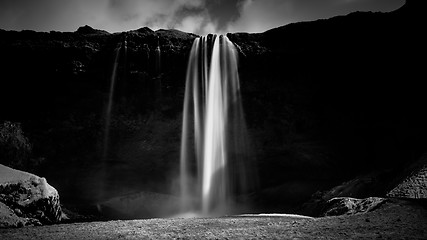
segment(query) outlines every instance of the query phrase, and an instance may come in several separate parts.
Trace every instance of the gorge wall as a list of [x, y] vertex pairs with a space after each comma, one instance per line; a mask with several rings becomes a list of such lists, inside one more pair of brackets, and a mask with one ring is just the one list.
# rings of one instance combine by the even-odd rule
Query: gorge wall
[[[423, 58], [425, 51], [421, 3], [408, 0], [401, 8], [389, 13], [358, 12], [329, 19], [290, 24], [258, 34], [234, 33], [227, 35], [239, 50], [239, 68], [243, 105], [260, 177], [260, 190], [249, 196], [259, 210], [288, 210], [308, 199], [317, 190], [325, 189], [359, 174], [386, 170], [393, 173], [419, 158], [427, 149], [427, 115], [424, 110], [427, 99], [423, 85]], [[45, 158], [38, 171], [60, 192], [62, 201], [76, 204], [93, 203], [115, 196], [140, 191], [173, 193], [177, 183], [173, 181], [178, 173], [180, 137], [186, 68], [191, 45], [196, 35], [173, 30], [153, 31], [147, 28], [114, 34], [84, 26], [73, 32], [0, 31], [1, 71], [0, 120], [21, 122], [25, 133], [33, 144], [33, 156]], [[118, 64], [117, 82], [112, 113], [111, 135], [112, 147], [108, 159], [101, 161], [104, 117], [114, 56], [114, 48], [126, 41], [127, 53]], [[155, 51], [158, 43], [161, 50], [160, 69], [156, 72]]]

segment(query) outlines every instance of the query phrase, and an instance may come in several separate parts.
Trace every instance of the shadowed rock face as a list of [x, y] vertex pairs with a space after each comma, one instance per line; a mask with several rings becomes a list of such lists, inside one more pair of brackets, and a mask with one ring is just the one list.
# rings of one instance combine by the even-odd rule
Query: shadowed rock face
[[[236, 45], [240, 54], [239, 69], [243, 105], [260, 177], [260, 191], [241, 198], [250, 199], [261, 209], [288, 210], [309, 198], [313, 192], [330, 188], [357, 175], [380, 169], [386, 169], [395, 172], [419, 158], [426, 151], [427, 119], [424, 109], [427, 99], [421, 80], [423, 66], [418, 57], [425, 55], [425, 37], [422, 31], [426, 26], [421, 19], [423, 9], [418, 1], [409, 1], [402, 8], [390, 13], [356, 13], [324, 20], [291, 24], [258, 34], [236, 33], [227, 35]], [[6, 90], [0, 96], [0, 120], [20, 121], [32, 144], [35, 157], [44, 157], [46, 161], [40, 173], [59, 189], [63, 201], [75, 203], [92, 203], [113, 197], [143, 191], [174, 193], [176, 186], [173, 180], [177, 174], [178, 166], [185, 74], [189, 52], [195, 35], [174, 30], [153, 30], [142, 28], [128, 32], [111, 34], [85, 26], [75, 32], [63, 33], [58, 32], [40, 33], [29, 31], [14, 32], [0, 30], [0, 71], [7, 77], [1, 77], [1, 88]], [[101, 161], [104, 116], [114, 56], [114, 48], [126, 40], [128, 54], [119, 61], [111, 124], [111, 153], [106, 161]], [[156, 72], [155, 50], [158, 43], [161, 50], [160, 72]], [[285, 186], [294, 186], [282, 195]]]
[[[291, 24], [259, 34], [236, 33], [227, 35], [241, 50], [240, 71], [244, 103], [249, 125], [255, 134], [259, 149], [258, 156], [262, 182], [267, 185], [275, 185], [279, 182], [294, 183], [296, 179], [317, 179], [318, 189], [328, 189], [334, 185], [319, 179], [336, 179], [337, 183], [362, 175], [368, 176], [353, 182], [355, 186], [362, 186], [356, 197], [383, 196], [393, 187], [387, 180], [395, 179], [388, 175], [394, 175], [419, 158], [426, 150], [426, 129], [424, 125], [426, 114], [421, 111], [425, 106], [426, 99], [423, 90], [423, 83], [418, 76], [423, 74], [415, 53], [425, 54], [424, 38], [419, 31], [423, 26], [420, 10], [424, 8], [413, 1], [391, 13], [369, 13], [359, 12], [324, 20]], [[282, 204], [298, 196], [307, 197], [303, 192], [283, 196], [277, 195], [276, 201]], [[308, 189], [307, 184], [301, 181], [293, 189]]]
[[426, 171], [426, 154], [414, 163], [403, 169], [391, 171], [376, 171], [366, 175], [360, 175], [349, 181], [340, 184], [326, 191], [319, 191], [312, 195], [311, 199], [303, 204], [299, 209], [299, 213], [312, 216], [319, 216], [349, 214], [363, 212], [367, 209], [374, 207], [379, 203], [383, 202], [384, 198], [371, 197], [376, 196], [387, 197], [387, 199], [395, 198], [423, 202], [426, 198], [426, 188], [427, 184]]
[[406, 169], [405, 170], [402, 175], [405, 178], [398, 183], [391, 191], [387, 193], [387, 197], [407, 198], [414, 199], [427, 199], [427, 159], [425, 154], [421, 159], [416, 162]]
[[425, 166], [423, 169], [421, 169], [417, 172], [411, 175], [395, 188], [388, 193], [387, 195], [391, 197], [409, 198], [420, 199], [426, 199], [427, 197], [427, 170]]

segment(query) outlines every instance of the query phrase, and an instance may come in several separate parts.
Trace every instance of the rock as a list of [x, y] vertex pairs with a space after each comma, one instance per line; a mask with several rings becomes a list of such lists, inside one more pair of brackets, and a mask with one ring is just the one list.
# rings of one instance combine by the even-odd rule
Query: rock
[[310, 200], [304, 203], [299, 209], [299, 213], [311, 216], [321, 216], [324, 208], [329, 206], [329, 202], [333, 199], [344, 198], [364, 199], [373, 196], [385, 196], [385, 194], [392, 185], [391, 184], [395, 178], [395, 171], [382, 170], [384, 171], [371, 172], [373, 173], [358, 176], [348, 181], [346, 181], [326, 191], [319, 191], [313, 194]]
[[22, 218], [17, 216], [14, 212], [14, 211], [9, 208], [8, 206], [1, 202], [0, 203], [0, 228], [6, 228], [15, 227], [19, 227], [25, 225], [22, 223], [26, 220]]
[[18, 216], [22, 216], [22, 213], [20, 209], [19, 208], [15, 208], [14, 211], [14, 213]]
[[86, 35], [84, 34], [110, 34], [107, 31], [103, 30], [94, 29], [91, 27], [87, 25], [84, 26], [80, 27], [79, 27], [76, 32], [77, 33]]
[[[62, 213], [59, 198], [57, 190], [48, 184], [45, 178], [41, 178], [33, 174], [13, 169], [0, 164], [0, 202], [5, 210], [1, 212], [1, 221], [0, 226], [4, 226], [7, 227], [9, 222], [13, 222], [15, 223], [9, 226], [14, 226], [18, 219], [26, 225], [30, 224], [33, 225], [38, 222], [45, 224], [60, 222]], [[7, 214], [11, 217], [6, 217]]]
[[149, 32], [147, 33], [151, 33], [155, 32], [151, 29], [147, 27], [142, 27], [136, 30], [135, 31], [143, 33]]
[[427, 199], [427, 155], [426, 155], [411, 166], [405, 171], [410, 173], [395, 187], [389, 192], [387, 194], [388, 197], [406, 198], [417, 199]]
[[358, 176], [348, 181], [342, 183], [326, 191], [320, 192], [320, 191], [313, 194], [310, 200], [303, 204], [299, 210], [299, 213], [312, 216], [320, 216], [325, 213], [324, 209], [330, 207], [331, 202], [335, 203], [336, 199], [358, 199], [367, 198], [371, 196], [375, 196], [397, 198], [423, 199], [427, 198], [427, 155], [423, 156], [419, 160], [407, 167], [403, 167], [399, 170], [390, 171], [386, 170], [374, 172], [364, 175]]
[[323, 210], [322, 216], [332, 216], [356, 214], [369, 212], [374, 210], [386, 201], [384, 198], [372, 197], [361, 199], [346, 197], [337, 197], [327, 201], [325, 208]]

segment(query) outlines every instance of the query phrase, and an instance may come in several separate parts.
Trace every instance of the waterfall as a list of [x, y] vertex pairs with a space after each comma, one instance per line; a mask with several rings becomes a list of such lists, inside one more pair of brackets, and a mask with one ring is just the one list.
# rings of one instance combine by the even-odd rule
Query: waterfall
[[248, 177], [252, 162], [248, 149], [246, 126], [243, 114], [240, 93], [240, 86], [237, 65], [237, 52], [232, 42], [225, 36], [208, 35], [194, 40], [189, 59], [187, 71], [183, 116], [183, 122], [181, 142], [180, 171], [181, 212], [196, 211], [204, 215], [223, 214], [230, 212], [230, 204], [238, 194], [242, 194], [252, 187]]
[[157, 77], [158, 77], [161, 72], [161, 52], [159, 40], [159, 38], [157, 35], [157, 46], [155, 50], [155, 73]]
[[108, 97], [107, 106], [105, 114], [104, 137], [103, 146], [103, 160], [105, 161], [108, 156], [108, 152], [110, 133], [110, 129], [113, 105], [114, 96], [115, 92], [115, 88], [117, 76], [117, 71], [118, 69], [120, 56], [122, 48], [122, 45], [124, 45], [124, 61], [126, 61], [127, 55], [127, 42], [125, 39], [122, 44], [122, 41], [118, 44], [114, 51], [115, 54], [111, 77], [110, 80], [109, 92]]

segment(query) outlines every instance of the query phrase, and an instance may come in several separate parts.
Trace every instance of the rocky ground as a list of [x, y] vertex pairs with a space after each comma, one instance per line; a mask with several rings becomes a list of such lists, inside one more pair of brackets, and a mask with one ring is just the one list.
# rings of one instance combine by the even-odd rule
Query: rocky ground
[[[110, 207], [118, 202], [119, 210], [126, 210], [121, 204], [130, 197], [146, 197], [148, 192], [156, 204], [174, 189], [173, 177], [177, 175], [186, 66], [194, 35], [171, 30], [153, 31], [147, 28], [111, 34], [85, 26], [72, 33], [38, 33], [30, 31], [0, 31], [0, 70], [8, 77], [0, 82], [5, 93], [0, 94], [0, 119], [20, 122], [33, 147], [31, 159], [37, 159], [38, 171], [26, 170], [48, 179], [61, 195], [61, 201], [66, 207], [64, 212], [70, 219], [64, 224], [0, 230], [0, 239], [171, 238], [380, 238], [412, 238], [427, 239], [427, 215], [425, 205], [397, 200], [389, 201], [373, 208], [364, 208], [367, 196], [384, 197], [426, 198], [427, 165], [418, 160], [427, 150], [427, 134], [425, 106], [424, 82], [420, 80], [424, 67], [417, 56], [425, 55], [424, 9], [420, 1], [408, 1], [402, 8], [390, 13], [356, 13], [325, 20], [291, 24], [258, 34], [237, 33], [228, 35], [239, 50], [239, 72], [244, 109], [256, 159], [260, 189], [249, 197], [259, 212], [294, 212], [303, 203], [297, 213], [314, 216], [325, 216], [324, 207], [333, 204], [334, 214], [348, 211], [346, 215], [315, 218], [253, 216], [199, 219], [159, 219], [124, 221], [95, 222], [93, 206]], [[17, 227], [36, 224], [22, 219], [43, 217], [40, 211], [25, 212], [27, 204], [29, 184], [15, 185], [0, 190], [0, 220]], [[103, 157], [105, 113], [115, 53], [118, 48], [123, 49], [119, 59], [111, 127], [110, 157]], [[156, 70], [155, 48], [161, 47], [161, 68]], [[151, 205], [138, 200], [136, 206], [143, 208]], [[45, 181], [36, 181], [34, 185], [43, 186]], [[52, 211], [58, 220], [58, 207]], [[370, 209], [367, 213], [353, 212]], [[0, 172], [0, 179], [6, 175]]]
[[377, 209], [368, 213], [360, 214], [318, 218], [304, 218], [292, 215], [272, 216], [261, 216], [253, 215], [216, 218], [193, 218], [185, 219], [179, 218], [169, 219], [165, 218], [141, 220], [96, 222], [52, 225], [47, 226], [7, 229], [0, 229], [0, 235], [2, 239], [179, 239], [198, 239], [202, 238], [215, 239], [339, 239], [349, 238], [354, 239], [372, 239], [376, 238], [397, 239], [427, 239], [427, 209], [425, 203], [392, 199], [383, 204]]

